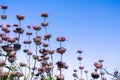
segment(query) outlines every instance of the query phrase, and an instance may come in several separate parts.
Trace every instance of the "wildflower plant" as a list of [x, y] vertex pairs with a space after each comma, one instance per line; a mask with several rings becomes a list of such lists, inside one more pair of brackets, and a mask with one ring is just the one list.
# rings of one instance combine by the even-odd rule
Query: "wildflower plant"
[[[1, 16], [2, 21], [3, 19], [3, 24], [0, 25], [1, 30], [0, 33], [0, 58], [1, 56], [0, 63], [0, 80], [31, 80], [35, 79], [48, 80], [54, 80], [53, 69], [54, 68], [53, 61], [53, 55], [55, 52], [56, 51], [51, 49], [50, 38], [53, 36], [49, 33], [48, 32], [47, 28], [49, 25], [48, 21], [47, 23], [48, 14], [46, 13], [42, 13], [41, 16], [43, 19], [43, 23], [42, 21], [41, 25], [28, 25], [26, 30], [25, 31], [22, 27], [22, 22], [25, 18], [25, 16], [20, 14], [16, 15], [16, 19], [17, 19], [19, 23], [17, 25], [16, 23], [12, 25], [8, 24], [6, 24], [5, 20], [7, 19], [7, 15], [5, 13], [8, 7], [7, 5], [2, 5], [1, 8], [3, 10], [3, 14]], [[26, 62], [17, 62], [17, 52], [21, 50], [22, 50], [24, 54], [26, 54]], [[39, 34], [39, 33], [43, 27], [44, 28], [45, 32], [43, 36]], [[31, 45], [35, 44], [35, 52], [31, 49]], [[25, 33], [26, 37], [24, 39], [26, 40], [22, 40], [21, 36]], [[66, 67], [66, 65], [64, 65], [61, 67], [61, 65], [58, 67], [61, 68]], [[57, 51], [64, 51], [63, 48], [62, 48]], [[14, 33], [15, 34], [15, 38], [12, 34], [10, 33]], [[33, 33], [35, 33], [35, 35], [33, 38]], [[24, 45], [24, 47], [23, 51], [22, 49]], [[60, 53], [63, 54], [63, 53], [64, 52]]]

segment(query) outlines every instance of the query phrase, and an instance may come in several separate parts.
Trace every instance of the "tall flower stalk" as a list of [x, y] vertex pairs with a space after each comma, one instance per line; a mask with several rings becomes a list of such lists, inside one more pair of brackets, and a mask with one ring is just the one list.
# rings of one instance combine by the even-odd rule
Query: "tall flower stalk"
[[[53, 59], [54, 50], [51, 49], [50, 37], [51, 39], [52, 35], [48, 33], [47, 26], [48, 28], [49, 24], [47, 21], [48, 15], [47, 13], [43, 13], [42, 12], [41, 17], [43, 17], [43, 23], [42, 21], [41, 26], [45, 29], [45, 33], [44, 38], [46, 46], [43, 47], [48, 47], [49, 47], [49, 52], [52, 65], [52, 67], [54, 62]], [[51, 77], [53, 77], [53, 68], [51, 68]], [[47, 42], [48, 42], [48, 46], [47, 46]]]
[[83, 72], [84, 66], [80, 65], [83, 64], [81, 62], [83, 59], [82, 55], [81, 57], [82, 51], [83, 50], [77, 50], [78, 55], [79, 54], [78, 58], [79, 62], [80, 67], [79, 65], [80, 73], [80, 79], [82, 80]]
[[68, 69], [66, 68], [68, 67], [64, 61], [63, 63], [63, 58], [62, 60], [63, 55], [66, 51], [67, 49], [63, 47], [62, 46], [62, 42], [63, 42], [67, 39], [64, 37], [57, 37], [56, 41], [57, 40], [60, 44], [60, 47], [56, 49], [58, 50], [55, 51], [58, 51], [56, 52], [60, 54], [60, 61], [59, 61], [56, 63], [59, 71], [60, 73], [61, 74], [57, 75], [57, 79], [59, 80], [60, 78], [60, 80], [64, 80], [64, 77], [62, 73], [62, 69], [64, 68]]

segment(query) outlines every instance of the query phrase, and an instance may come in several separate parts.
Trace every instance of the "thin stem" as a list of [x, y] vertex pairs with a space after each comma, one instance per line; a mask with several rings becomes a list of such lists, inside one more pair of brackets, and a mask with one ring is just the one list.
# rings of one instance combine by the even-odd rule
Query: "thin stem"
[[45, 32], [47, 35], [47, 27], [45, 25]]
[[[34, 69], [36, 65], [36, 60], [35, 58], [34, 65]], [[34, 70], [33, 71], [34, 73]]]
[[[19, 66], [15, 60], [15, 63], [18, 68], [19, 67]], [[23, 74], [22, 70], [19, 68], [17, 69], [19, 69], [22, 74]], [[23, 75], [24, 77], [25, 79], [25, 75]]]
[[[62, 74], [62, 68], [60, 68], [60, 78]], [[62, 52], [61, 55], [60, 60], [62, 64]], [[60, 42], [60, 49], [62, 46], [62, 42]]]
[[61, 59], [60, 59], [62, 63], [62, 55], [64, 54], [61, 54]]
[[[48, 38], [49, 45], [50, 51], [51, 49], [50, 38], [49, 40]], [[51, 54], [51, 61], [53, 65], [53, 54]], [[51, 74], [53, 78], [53, 69], [52, 67]]]
[[37, 56], [37, 52], [38, 48], [36, 44], [36, 46], [36, 54]]
[[[34, 65], [34, 69], [36, 65], [36, 61], [37, 61], [35, 58]], [[36, 46], [36, 56], [37, 54], [37, 44]], [[34, 70], [33, 71], [34, 73]]]
[[[10, 69], [12, 67], [12, 63], [11, 62]], [[9, 68], [8, 75], [9, 73], [10, 75], [10, 70]], [[9, 79], [9, 75], [7, 77], [7, 79]]]
[[[53, 65], [53, 55], [51, 53], [51, 61]], [[52, 69], [52, 73], [51, 73], [53, 77], [53, 67]]]
[[62, 42], [60, 42], [60, 49], [62, 46]]
[[82, 80], [82, 69], [80, 70], [81, 78]]
[[79, 60], [79, 64], [81, 65], [81, 60]]
[[44, 23], [46, 20], [46, 18], [44, 18]]
[[106, 73], [107, 74], [117, 78], [116, 76], [108, 72], [106, 69], [102, 68]]
[[7, 11], [3, 10], [3, 14], [5, 14], [5, 12]]
[[21, 29], [21, 21], [19, 21], [19, 26]]
[[88, 76], [86, 72], [86, 80], [88, 80]]
[[31, 63], [30, 65], [31, 59], [30, 54], [29, 56], [29, 75], [30, 73], [30, 67]]
[[[103, 76], [101, 72], [100, 77], [101, 75], [101, 80], [102, 80]], [[102, 72], [102, 69], [99, 70]]]
[[20, 32], [18, 35], [18, 44], [20, 41]]
[[[50, 51], [51, 49], [50, 38], [49, 40], [48, 38], [49, 45]], [[51, 61], [53, 64], [53, 54], [51, 54]]]
[[5, 63], [7, 59], [7, 55], [5, 55], [5, 61], [4, 59]]
[[62, 69], [60, 67], [60, 79], [62, 74]]
[[25, 77], [26, 75], [26, 66], [25, 68]]
[[[19, 40], [18, 38], [18, 44], [20, 41], [20, 34], [19, 32], [18, 36]], [[21, 29], [21, 21], [19, 21], [19, 26]]]
[[37, 35], [37, 30], [36, 32], [36, 37]]
[[[62, 75], [62, 68], [60, 66], [60, 78]], [[61, 64], [62, 62], [62, 53], [61, 55]]]

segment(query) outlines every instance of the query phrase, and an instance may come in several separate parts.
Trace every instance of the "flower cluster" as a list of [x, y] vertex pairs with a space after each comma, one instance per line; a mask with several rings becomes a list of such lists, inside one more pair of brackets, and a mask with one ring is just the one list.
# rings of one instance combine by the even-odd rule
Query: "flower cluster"
[[[0, 65], [0, 80], [16, 80], [18, 79], [31, 80], [38, 77], [39, 78], [42, 80], [44, 80], [47, 78], [48, 78], [52, 80], [55, 76], [57, 80], [64, 80], [65, 78], [63, 74], [62, 73], [62, 69], [67, 69], [68, 67], [64, 61], [62, 61], [62, 54], [66, 52], [66, 48], [62, 47], [61, 43], [65, 41], [67, 39], [64, 37], [59, 37], [55, 39], [59, 42], [60, 42], [60, 47], [55, 50], [54, 51], [51, 47], [50, 40], [52, 36], [49, 32], [48, 34], [48, 28], [49, 24], [47, 21], [48, 17], [48, 13], [42, 13], [41, 16], [43, 19], [43, 23], [42, 21], [41, 25], [28, 25], [26, 28], [26, 30], [24, 29], [21, 22], [25, 19], [25, 16], [21, 14], [17, 14], [16, 17], [19, 23], [14, 23], [13, 25], [7, 24], [6, 23], [7, 16], [5, 12], [7, 10], [8, 6], [6, 5], [2, 5], [1, 8], [3, 10], [3, 14], [1, 16], [2, 21], [3, 19], [3, 24], [0, 24], [1, 31], [0, 32], [0, 58], [1, 56]], [[58, 66], [58, 71], [60, 71], [60, 74], [58, 75], [54, 75], [53, 71], [54, 67], [53, 55], [55, 52], [61, 54], [61, 58], [60, 61], [56, 62], [57, 68]], [[18, 51], [20, 51], [22, 50], [23, 52], [26, 56], [26, 60], [25, 60], [22, 62], [17, 62], [18, 57]], [[45, 33], [42, 35], [39, 34], [39, 33], [42, 29], [43, 28], [45, 29]], [[22, 41], [22, 37], [25, 32], [26, 37]], [[33, 37], [33, 33], [37, 33], [34, 35]], [[34, 49], [31, 48], [33, 48], [34, 46]], [[13, 35], [14, 34], [16, 35]], [[32, 47], [31, 46], [32, 44]]]

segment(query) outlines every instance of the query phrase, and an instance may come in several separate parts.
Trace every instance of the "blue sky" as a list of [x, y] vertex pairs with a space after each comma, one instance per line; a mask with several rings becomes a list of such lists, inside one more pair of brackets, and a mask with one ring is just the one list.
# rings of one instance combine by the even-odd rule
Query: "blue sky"
[[[82, 64], [87, 67], [84, 68], [90, 70], [90, 74], [94, 69], [93, 63], [99, 59], [101, 58], [104, 59], [104, 67], [106, 67], [111, 73], [116, 67], [120, 72], [120, 65], [118, 61], [120, 61], [120, 57], [119, 59], [120, 53], [120, 25], [120, 0], [10, 0], [0, 0], [0, 5], [5, 4], [7, 4], [9, 8], [6, 12], [7, 16], [8, 14], [8, 19], [5, 21], [11, 24], [16, 23], [17, 23], [16, 14], [22, 14], [26, 16], [25, 20], [22, 22], [24, 28], [28, 25], [40, 25], [43, 19], [39, 16], [42, 12], [46, 12], [50, 15], [49, 16], [48, 20], [50, 24], [50, 26], [48, 29], [49, 33], [53, 34], [53, 36], [51, 40], [52, 48], [55, 49], [59, 46], [58, 42], [55, 41], [56, 37], [60, 36], [64, 36], [68, 39], [67, 40], [63, 45], [67, 48], [67, 52], [63, 55], [63, 60], [67, 62], [69, 66], [69, 69], [64, 71], [66, 78], [65, 80], [72, 80], [72, 75], [71, 77], [74, 68], [78, 68], [78, 62], [76, 58], [79, 55], [75, 53], [78, 50], [83, 50], [83, 60]], [[54, 55], [55, 61], [59, 60], [59, 56], [60, 55], [56, 54]], [[0, 14], [2, 14], [1, 10]]]

